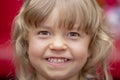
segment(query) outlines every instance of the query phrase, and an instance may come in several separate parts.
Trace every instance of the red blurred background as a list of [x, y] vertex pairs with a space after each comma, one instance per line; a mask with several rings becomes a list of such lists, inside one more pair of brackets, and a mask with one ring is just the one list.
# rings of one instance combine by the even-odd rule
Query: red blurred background
[[23, 1], [21, 0], [0, 0], [0, 80], [12, 80], [14, 79], [10, 79], [14, 77], [14, 69], [13, 60], [14, 62], [13, 53], [13, 48], [11, 42], [11, 27], [14, 16], [17, 14], [20, 8], [20, 5], [21, 7]]
[[[0, 0], [0, 80], [9, 80], [7, 79], [14, 80], [12, 79], [14, 76], [14, 64], [13, 66], [14, 56], [13, 47], [11, 43], [11, 27], [13, 19], [15, 16], [19, 11], [21, 4], [22, 6], [23, 0]], [[120, 80], [120, 56], [119, 58], [120, 54], [120, 34], [119, 36], [120, 32], [120, 1], [118, 0], [97, 0], [102, 8], [103, 8], [106, 13], [107, 19], [106, 19], [108, 23], [108, 25], [109, 23], [112, 29], [114, 33], [115, 31], [116, 36], [115, 37], [115, 44], [116, 50], [113, 54], [113, 57], [111, 61], [112, 64], [110, 64], [111, 66], [111, 72], [114, 79], [115, 80]]]

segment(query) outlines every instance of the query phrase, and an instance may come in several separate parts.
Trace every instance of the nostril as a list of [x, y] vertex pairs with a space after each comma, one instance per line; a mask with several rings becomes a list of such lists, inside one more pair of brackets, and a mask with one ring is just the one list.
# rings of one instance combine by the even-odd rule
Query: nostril
[[67, 49], [67, 46], [63, 44], [62, 45], [60, 44], [53, 44], [49, 45], [49, 48], [53, 50], [63, 50]]

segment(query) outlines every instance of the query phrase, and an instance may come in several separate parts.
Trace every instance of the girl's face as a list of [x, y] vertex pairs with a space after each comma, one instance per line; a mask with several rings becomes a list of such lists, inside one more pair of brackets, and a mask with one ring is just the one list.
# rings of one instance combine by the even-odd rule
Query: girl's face
[[85, 34], [84, 32], [80, 31], [77, 30], [78, 25], [77, 23], [75, 24], [73, 29], [71, 30], [62, 29], [57, 27], [57, 19], [58, 13], [57, 9], [54, 9], [51, 14], [48, 18], [41, 26], [37, 28], [31, 29], [28, 35], [28, 41], [29, 45], [28, 50], [29, 59], [36, 72], [37, 76], [37, 80], [77, 80], [81, 70], [85, 64], [89, 55], [88, 48], [90, 40], [90, 36]]

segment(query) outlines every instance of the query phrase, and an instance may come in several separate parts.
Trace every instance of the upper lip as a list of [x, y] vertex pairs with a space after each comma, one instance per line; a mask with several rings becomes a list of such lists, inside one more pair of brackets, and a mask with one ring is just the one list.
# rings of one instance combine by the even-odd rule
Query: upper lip
[[53, 58], [64, 59], [72, 60], [70, 59], [72, 58], [64, 57], [60, 57], [56, 56], [58, 57], [54, 56], [49, 56], [51, 57], [47, 57], [44, 59]]

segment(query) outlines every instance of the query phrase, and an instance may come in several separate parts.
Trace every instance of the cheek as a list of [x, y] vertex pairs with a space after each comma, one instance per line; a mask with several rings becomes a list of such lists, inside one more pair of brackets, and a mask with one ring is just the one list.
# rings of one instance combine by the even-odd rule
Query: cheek
[[79, 71], [83, 68], [87, 61], [88, 57], [88, 48], [84, 45], [78, 44], [76, 44], [71, 47], [72, 49], [72, 54], [74, 58], [75, 62], [74, 66], [75, 65], [76, 65], [75, 68], [76, 71]]
[[83, 63], [86, 62], [86, 61], [88, 57], [88, 53], [87, 49], [81, 48], [79, 47], [76, 51], [75, 55], [74, 55], [77, 60], [82, 63], [83, 61]]
[[89, 55], [88, 50], [88, 49], [82, 46], [80, 47], [76, 47], [75, 51], [76, 51], [74, 55], [74, 56], [76, 60], [77, 65], [78, 63], [78, 68], [79, 66], [82, 70], [82, 66], [83, 68], [84, 66], [87, 61]]
[[72, 44], [71, 49], [75, 50], [73, 51], [75, 52], [79, 52], [88, 53], [88, 44], [80, 43], [72, 43], [71, 46]]
[[73, 55], [76, 59], [82, 61], [82, 60], [86, 60], [88, 58], [89, 54], [88, 49], [88, 45], [81, 43], [77, 44], [75, 44], [71, 47]]
[[29, 57], [39, 57], [43, 55], [41, 54], [43, 54], [45, 50], [44, 49], [45, 45], [43, 44], [47, 44], [43, 41], [37, 40], [32, 39], [34, 40], [29, 41], [28, 53]]

